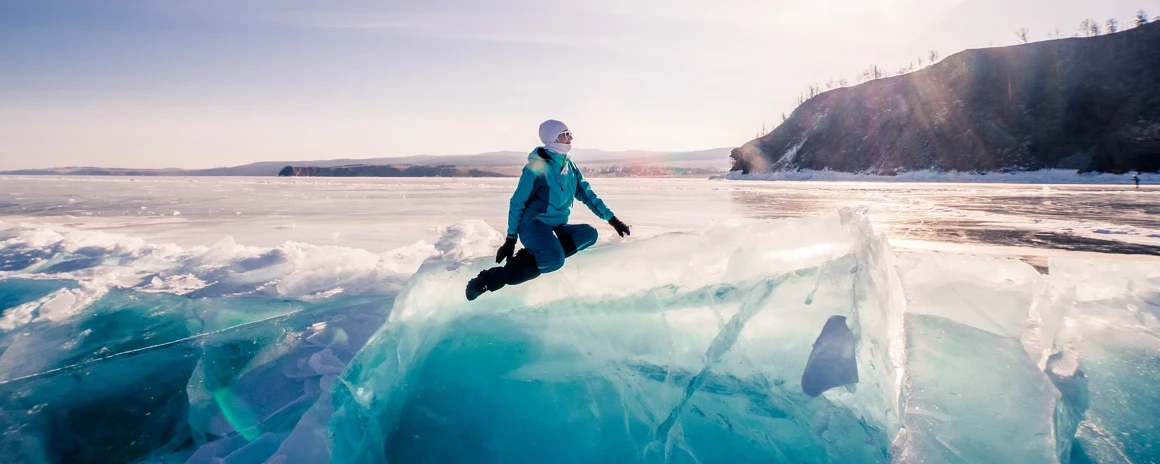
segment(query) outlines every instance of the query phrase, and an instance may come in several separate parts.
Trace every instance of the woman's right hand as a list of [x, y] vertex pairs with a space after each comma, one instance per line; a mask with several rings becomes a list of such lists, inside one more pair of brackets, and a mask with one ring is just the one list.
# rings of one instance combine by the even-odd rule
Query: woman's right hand
[[498, 250], [496, 256], [496, 264], [501, 263], [505, 259], [510, 259], [514, 254], [516, 242], [517, 241], [516, 237], [508, 237], [503, 245]]

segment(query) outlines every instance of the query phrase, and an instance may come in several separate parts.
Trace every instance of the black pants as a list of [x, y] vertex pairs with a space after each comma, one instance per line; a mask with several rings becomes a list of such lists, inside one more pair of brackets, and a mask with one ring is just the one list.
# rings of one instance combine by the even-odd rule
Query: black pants
[[[487, 290], [495, 291], [507, 285], [517, 285], [531, 280], [545, 273], [554, 271], [562, 267], [564, 258], [569, 257], [595, 243], [597, 237], [595, 229], [587, 225], [566, 225], [550, 228], [537, 221], [530, 227], [521, 227], [520, 231], [525, 247], [518, 252], [503, 265], [483, 271], [482, 275]], [[551, 262], [538, 263], [535, 252]], [[581, 239], [578, 244], [576, 238]], [[554, 239], [550, 238], [554, 234]]]

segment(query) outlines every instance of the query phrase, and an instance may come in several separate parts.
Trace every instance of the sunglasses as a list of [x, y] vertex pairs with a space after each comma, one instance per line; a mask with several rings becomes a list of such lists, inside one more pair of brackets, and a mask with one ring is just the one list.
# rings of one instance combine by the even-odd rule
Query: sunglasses
[[565, 131], [560, 134], [561, 135], [567, 137], [572, 137], [572, 133], [569, 131]]

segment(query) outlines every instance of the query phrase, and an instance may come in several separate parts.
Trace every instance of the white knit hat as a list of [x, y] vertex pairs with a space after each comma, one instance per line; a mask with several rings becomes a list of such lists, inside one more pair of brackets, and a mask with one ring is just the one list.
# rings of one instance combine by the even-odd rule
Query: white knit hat
[[546, 145], [552, 143], [556, 143], [559, 135], [564, 132], [569, 130], [567, 126], [561, 121], [549, 119], [551, 120], [544, 121], [539, 127], [539, 137], [542, 143]]

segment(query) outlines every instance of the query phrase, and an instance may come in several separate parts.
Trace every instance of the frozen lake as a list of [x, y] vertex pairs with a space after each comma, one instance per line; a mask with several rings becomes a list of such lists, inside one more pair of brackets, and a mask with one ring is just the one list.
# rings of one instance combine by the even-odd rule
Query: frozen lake
[[[507, 203], [516, 179], [356, 178], [234, 178], [0, 177], [0, 221], [14, 223], [22, 221], [128, 234], [152, 242], [175, 243], [182, 246], [209, 245], [229, 235], [242, 244], [269, 247], [289, 241], [358, 248], [378, 253], [423, 240], [431, 244], [439, 237], [438, 228], [467, 219], [482, 219], [497, 230], [505, 227]], [[675, 230], [698, 230], [723, 219], [798, 217], [842, 208], [865, 209], [877, 230], [886, 231], [894, 247], [951, 250], [1042, 256], [1061, 250], [1160, 255], [1160, 188], [1126, 186], [828, 182], [773, 182], [684, 179], [633, 179], [593, 178], [594, 189], [619, 216], [634, 227], [634, 239]], [[582, 205], [573, 215], [573, 222], [599, 223]], [[597, 223], [602, 242], [610, 240], [611, 228]]]
[[0, 462], [87, 463], [386, 463], [633, 462], [652, 463], [1159, 462], [1160, 349], [1160, 189], [1102, 185], [904, 184], [663, 179], [592, 179], [594, 189], [635, 232], [623, 240], [579, 205], [572, 222], [591, 222], [602, 232], [600, 245], [571, 257], [560, 271], [466, 302], [465, 281], [493, 263], [515, 179], [0, 177]]

